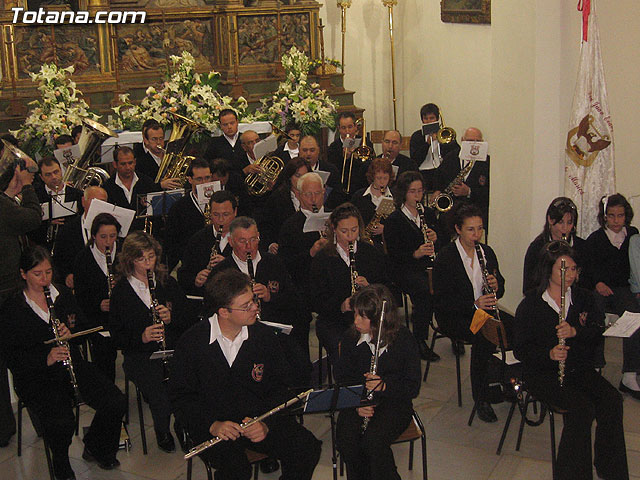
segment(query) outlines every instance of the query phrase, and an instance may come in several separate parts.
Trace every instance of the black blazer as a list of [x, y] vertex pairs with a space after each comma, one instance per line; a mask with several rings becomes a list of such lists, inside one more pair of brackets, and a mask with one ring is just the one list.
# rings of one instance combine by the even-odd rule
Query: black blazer
[[203, 213], [195, 204], [188, 191], [183, 197], [173, 204], [169, 211], [166, 225], [165, 242], [165, 249], [168, 260], [168, 265], [170, 272], [175, 267], [182, 257], [184, 249], [188, 241], [191, 237], [205, 226], [205, 219]]
[[239, 135], [234, 147], [233, 148], [224, 135], [213, 137], [211, 137], [205, 150], [205, 158], [210, 161], [216, 158], [223, 158], [233, 164], [235, 155], [243, 151], [241, 146], [240, 137]]
[[[461, 202], [471, 202], [478, 206], [483, 212], [483, 219], [485, 223], [485, 228], [487, 227], [489, 200], [489, 167], [490, 157], [487, 155], [487, 160], [483, 162], [478, 160], [474, 165], [464, 183], [471, 188], [470, 198], [464, 197], [454, 197], [454, 204]], [[442, 191], [451, 183], [461, 170], [460, 164], [460, 160], [458, 155], [459, 151], [452, 151], [446, 156], [438, 169], [439, 185], [437, 185], [438, 189]]]
[[133, 147], [135, 159], [136, 159], [136, 166], [135, 170], [138, 175], [143, 174], [151, 179], [155, 181], [155, 179], [159, 171], [159, 167], [154, 158], [144, 150], [143, 143], [136, 143]]
[[[426, 142], [425, 137], [421, 129], [413, 133], [410, 139], [410, 157], [418, 167], [423, 163], [430, 149], [430, 144]], [[456, 155], [460, 150], [460, 146], [456, 140], [447, 144], [441, 144], [440, 149], [441, 155], [443, 159], [452, 152], [456, 152]]]
[[[210, 260], [212, 250], [215, 240], [213, 232], [213, 227], [209, 225], [204, 227], [190, 238], [184, 250], [181, 266], [178, 270], [177, 275], [179, 284], [187, 295], [203, 296], [203, 287], [196, 287], [194, 283], [197, 274], [207, 266]], [[226, 257], [231, 256], [232, 248], [228, 242], [222, 254]]]
[[[469, 328], [471, 321], [476, 309], [474, 305], [475, 298], [472, 286], [457, 248], [456, 244], [452, 242], [442, 248], [438, 255], [434, 266], [433, 281], [435, 293], [434, 297], [435, 301], [434, 309], [438, 325], [446, 332], [457, 338], [469, 340], [473, 340], [473, 335]], [[501, 298], [504, 294], [504, 278], [500, 273], [497, 258], [493, 250], [489, 246], [482, 244], [488, 272], [495, 275], [498, 281], [497, 297]]]
[[[65, 223], [73, 219], [74, 217], [83, 213], [82, 203], [81, 202], [83, 194], [82, 191], [66, 185], [65, 192], [64, 202], [77, 202], [77, 212], [75, 215], [64, 217]], [[39, 245], [48, 246], [46, 241], [47, 231], [51, 221], [47, 220], [41, 223], [39, 228], [29, 233], [30, 240]], [[50, 195], [46, 192], [43, 182], [33, 186], [41, 204], [47, 203], [48, 205], [52, 201]], [[58, 230], [58, 235], [60, 232], [60, 226]], [[46, 205], [44, 208], [48, 208]]]
[[68, 274], [73, 273], [73, 269], [76, 255], [85, 248], [84, 237], [82, 231], [82, 225], [83, 219], [82, 215], [78, 215], [65, 222], [65, 223], [59, 231], [55, 244], [54, 258], [53, 259], [56, 272], [56, 277], [63, 282]]
[[631, 226], [627, 228], [627, 235], [620, 249], [618, 249], [611, 244], [603, 228], [598, 229], [589, 236], [586, 241], [586, 247], [588, 263], [588, 269], [591, 280], [594, 287], [598, 282], [602, 282], [611, 287], [629, 287], [630, 268], [629, 257], [629, 241], [631, 236], [638, 233], [638, 228]]
[[[338, 170], [342, 171], [344, 157], [343, 148], [343, 144], [341, 139], [339, 135], [337, 135], [333, 142], [329, 146], [327, 152], [327, 158], [329, 162], [335, 166]], [[367, 140], [365, 144], [370, 147], [375, 157], [375, 151], [371, 142]], [[361, 138], [359, 135], [357, 138]]]
[[261, 240], [261, 244], [267, 246], [278, 241], [278, 235], [281, 227], [287, 219], [297, 212], [292, 202], [289, 188], [283, 184], [282, 187], [277, 189], [269, 196], [260, 212], [257, 216]]

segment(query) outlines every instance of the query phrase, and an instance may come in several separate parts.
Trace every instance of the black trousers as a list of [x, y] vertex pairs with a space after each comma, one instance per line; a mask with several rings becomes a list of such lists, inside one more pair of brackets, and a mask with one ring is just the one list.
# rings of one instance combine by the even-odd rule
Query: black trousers
[[389, 400], [378, 404], [364, 434], [361, 429], [363, 418], [358, 415], [356, 409], [350, 409], [341, 411], [338, 418], [336, 435], [338, 448], [344, 459], [346, 466], [348, 480], [399, 480], [391, 445], [408, 426], [411, 421], [412, 412], [411, 403], [399, 403]]
[[625, 480], [629, 479], [623, 424], [623, 405], [622, 396], [610, 383], [594, 370], [586, 370], [577, 372], [567, 372], [563, 388], [558, 383], [556, 374], [543, 376], [539, 375], [526, 377], [527, 387], [536, 398], [568, 411], [564, 416], [564, 425], [557, 455], [557, 480], [573, 479], [592, 480], [592, 453], [591, 436], [592, 422], [596, 421], [593, 463], [600, 475], [608, 480]]
[[295, 421], [293, 417], [285, 415], [274, 416], [267, 420], [269, 431], [266, 437], [262, 442], [254, 443], [243, 437], [233, 441], [224, 441], [207, 450], [204, 454], [216, 470], [216, 480], [249, 480], [252, 476], [251, 466], [248, 462], [245, 452], [245, 448], [268, 454], [272, 458], [280, 460], [282, 468], [281, 480], [311, 480], [315, 468], [320, 457], [321, 447], [321, 442], [315, 438], [313, 434]]
[[91, 335], [88, 341], [90, 345], [91, 353], [91, 361], [96, 367], [102, 371], [105, 376], [113, 382], [115, 383], [117, 350], [115, 343], [111, 337], [104, 337], [98, 333], [97, 334]]
[[170, 433], [170, 426], [171, 408], [167, 391], [166, 384], [163, 380], [164, 376], [162, 360], [149, 360], [150, 353], [127, 352], [124, 356], [123, 368], [127, 376], [140, 390], [147, 401], [151, 412], [155, 430], [157, 434], [163, 434]]
[[349, 328], [349, 326], [340, 321], [335, 321], [331, 319], [326, 319], [318, 318], [316, 326], [316, 334], [320, 342], [327, 352], [331, 364], [336, 365], [339, 359], [339, 344], [345, 331]]
[[[126, 399], [123, 393], [93, 365], [84, 361], [78, 361], [74, 358], [73, 364], [82, 400], [96, 411], [88, 431], [83, 440], [87, 448], [101, 460], [113, 460], [118, 450], [122, 421], [126, 408]], [[52, 450], [54, 467], [68, 465], [68, 448], [71, 442], [75, 428], [75, 418], [73, 404], [73, 394], [67, 372], [64, 371], [47, 379], [44, 385], [33, 385], [19, 391], [20, 396], [28, 408], [33, 410], [42, 424], [43, 432]]]
[[396, 280], [396, 284], [400, 287], [402, 291], [408, 294], [412, 303], [412, 311], [411, 318], [413, 325], [413, 334], [418, 341], [424, 341], [428, 340], [429, 324], [433, 314], [433, 303], [428, 284], [428, 277], [426, 272], [403, 272]]

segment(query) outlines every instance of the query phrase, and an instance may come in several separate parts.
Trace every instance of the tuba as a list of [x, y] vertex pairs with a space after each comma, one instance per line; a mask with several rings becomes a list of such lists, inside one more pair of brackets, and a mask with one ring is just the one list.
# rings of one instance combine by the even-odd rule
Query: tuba
[[254, 164], [262, 168], [259, 173], [251, 173], [246, 176], [245, 181], [249, 194], [255, 196], [262, 196], [271, 190], [284, 167], [284, 163], [282, 159], [274, 155], [265, 155]]
[[440, 144], [448, 144], [454, 142], [456, 139], [456, 133], [454, 129], [450, 127], [446, 127], [445, 124], [444, 119], [440, 111], [441, 128], [437, 133], [437, 139]]
[[118, 134], [101, 124], [89, 118], [82, 119], [83, 127], [78, 144], [81, 154], [80, 158], [67, 165], [63, 177], [63, 183], [70, 185], [76, 189], [83, 190], [92, 185], [102, 185], [108, 180], [109, 176], [108, 172], [102, 168], [97, 166], [91, 166], [94, 161], [95, 157], [99, 155], [99, 150], [103, 141], [110, 137], [118, 137]]
[[0, 156], [0, 166], [7, 164], [17, 164], [23, 169], [28, 168], [29, 173], [38, 173], [38, 167], [34, 166], [26, 167], [26, 159], [33, 160], [30, 156], [9, 142], [1, 138], [2, 145], [4, 147]]
[[164, 150], [164, 155], [159, 167], [155, 180], [156, 184], [168, 178], [178, 178], [182, 183], [186, 182], [186, 173], [194, 157], [185, 155], [184, 152], [192, 136], [197, 132], [206, 128], [200, 124], [179, 114], [169, 112], [173, 117], [173, 122], [170, 137]]

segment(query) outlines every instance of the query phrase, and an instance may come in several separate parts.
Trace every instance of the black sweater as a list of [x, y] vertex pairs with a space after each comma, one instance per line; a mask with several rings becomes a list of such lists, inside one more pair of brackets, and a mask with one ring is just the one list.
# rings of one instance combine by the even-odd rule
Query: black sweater
[[631, 236], [638, 233], [638, 228], [631, 226], [627, 227], [627, 235], [620, 249], [616, 248], [609, 240], [603, 228], [598, 229], [589, 236], [586, 241], [586, 249], [588, 261], [588, 269], [591, 280], [594, 286], [601, 281], [611, 288], [618, 287], [628, 287], [630, 274], [629, 252], [629, 241]]

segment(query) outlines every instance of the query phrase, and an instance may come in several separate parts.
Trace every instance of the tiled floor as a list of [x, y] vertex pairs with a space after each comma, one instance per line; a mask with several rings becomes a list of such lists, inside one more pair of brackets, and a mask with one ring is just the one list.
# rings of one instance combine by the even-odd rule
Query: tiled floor
[[[508, 404], [495, 405], [495, 409], [499, 419], [498, 423], [488, 424], [475, 420], [472, 427], [466, 426], [471, 404], [468, 371], [469, 353], [463, 359], [463, 408], [457, 407], [455, 373], [455, 360], [447, 340], [440, 340], [435, 349], [442, 357], [441, 361], [433, 365], [427, 383], [423, 385], [419, 398], [414, 403], [426, 427], [428, 439], [428, 460], [429, 478], [433, 480], [502, 480], [551, 479], [548, 420], [539, 428], [526, 427], [520, 452], [514, 450], [518, 424], [512, 425], [501, 456], [496, 456], [495, 452], [508, 410]], [[117, 455], [122, 465], [117, 471], [105, 472], [81, 459], [82, 442], [75, 436], [70, 452], [72, 464], [78, 479], [142, 480], [147, 479], [186, 480], [186, 465], [180, 453], [166, 454], [158, 450], [150, 421], [151, 417], [145, 405], [146, 432], [149, 443], [149, 455], [143, 455], [134, 393], [130, 399], [132, 417], [129, 431], [132, 437], [133, 447], [129, 453], [122, 451]], [[48, 480], [48, 475], [42, 441], [35, 434], [29, 420], [24, 418], [23, 457], [16, 457], [16, 437], [8, 447], [0, 450], [0, 480]], [[632, 478], [640, 479], [640, 402], [625, 395], [625, 426], [629, 466]], [[321, 416], [307, 419], [305, 424], [324, 442], [321, 460], [313, 479], [332, 479], [329, 421]], [[604, 374], [615, 386], [620, 381], [621, 343], [618, 339], [607, 339], [607, 365]], [[404, 480], [422, 478], [421, 460], [418, 448], [413, 473], [407, 470], [408, 446], [404, 444], [394, 447], [400, 474]], [[193, 479], [207, 478], [202, 463], [195, 461]], [[81, 424], [86, 425], [93, 414], [87, 409], [81, 416]], [[260, 479], [279, 479], [280, 472], [260, 475]], [[559, 438], [562, 421], [557, 419], [557, 433]]]

